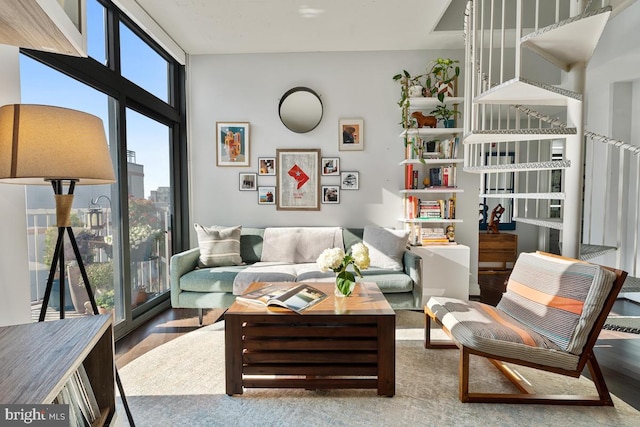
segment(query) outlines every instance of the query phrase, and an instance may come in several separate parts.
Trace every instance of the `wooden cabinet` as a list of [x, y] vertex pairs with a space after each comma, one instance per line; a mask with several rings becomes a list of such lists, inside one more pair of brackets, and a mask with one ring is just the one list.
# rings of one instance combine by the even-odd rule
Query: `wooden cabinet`
[[100, 315], [2, 327], [0, 329], [0, 401], [4, 404], [50, 404], [55, 400], [70, 379], [82, 364], [101, 413], [100, 417], [93, 425], [97, 426], [108, 425], [115, 415], [115, 375], [112, 315]]
[[478, 280], [481, 296], [481, 302], [493, 305], [497, 305], [506, 289], [506, 282], [515, 263], [518, 255], [517, 244], [518, 239], [516, 234], [503, 233], [479, 233], [478, 274]]

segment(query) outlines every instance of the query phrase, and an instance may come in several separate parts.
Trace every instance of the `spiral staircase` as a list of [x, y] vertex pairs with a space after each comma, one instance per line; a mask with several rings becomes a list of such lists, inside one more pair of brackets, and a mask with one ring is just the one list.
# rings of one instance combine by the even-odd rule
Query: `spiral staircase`
[[[584, 104], [583, 99], [586, 68], [612, 12], [612, 6], [593, 5], [586, 1], [561, 1], [549, 2], [514, 0], [496, 1], [468, 1], [465, 20], [466, 58], [465, 89], [465, 131], [463, 142], [465, 156], [464, 171], [480, 175], [480, 197], [490, 208], [499, 203], [506, 206], [513, 221], [538, 227], [538, 249], [548, 250], [552, 235], [557, 234], [562, 255], [575, 258], [589, 259], [617, 249], [613, 246], [584, 243], [582, 220], [584, 197], [583, 169], [585, 154]], [[538, 76], [543, 75], [553, 81], [537, 81], [526, 75], [534, 67]], [[533, 65], [546, 61], [542, 67]]]

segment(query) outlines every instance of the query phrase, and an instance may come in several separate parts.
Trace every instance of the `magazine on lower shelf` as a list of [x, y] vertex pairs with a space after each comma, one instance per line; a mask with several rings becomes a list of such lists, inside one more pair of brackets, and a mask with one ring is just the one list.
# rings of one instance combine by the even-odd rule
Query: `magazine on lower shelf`
[[306, 284], [301, 284], [292, 288], [290, 284], [267, 284], [266, 286], [243, 295], [237, 296], [237, 299], [241, 301], [260, 304], [266, 306], [277, 306], [287, 308], [299, 313], [327, 298], [326, 294], [318, 289]]

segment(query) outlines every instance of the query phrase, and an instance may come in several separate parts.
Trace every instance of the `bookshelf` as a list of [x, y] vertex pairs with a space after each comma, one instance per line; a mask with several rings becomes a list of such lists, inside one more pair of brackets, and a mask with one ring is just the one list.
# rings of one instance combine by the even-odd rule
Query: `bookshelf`
[[[459, 122], [455, 120], [454, 127], [424, 127], [420, 128], [410, 127], [404, 129], [400, 136], [406, 141], [405, 158], [400, 164], [404, 169], [404, 187], [400, 191], [403, 202], [403, 211], [400, 220], [411, 232], [410, 241], [414, 246], [429, 242], [430, 238], [424, 239], [425, 234], [433, 234], [433, 230], [442, 230], [443, 239], [447, 227], [463, 221], [456, 216], [456, 195], [465, 191], [457, 185], [457, 169], [465, 161], [458, 156], [460, 142], [458, 136], [463, 130], [455, 126]], [[426, 115], [441, 103], [436, 97], [410, 97], [408, 103], [410, 111], [419, 111]], [[464, 99], [460, 97], [446, 97], [443, 103], [457, 110], [459, 105]]]
[[98, 315], [52, 321], [1, 327], [0, 328], [0, 402], [7, 404], [48, 404], [56, 402], [63, 391], [73, 379], [81, 365], [86, 373], [85, 381], [81, 384], [94, 395], [100, 413], [92, 426], [109, 425], [115, 414], [115, 372], [112, 315]]

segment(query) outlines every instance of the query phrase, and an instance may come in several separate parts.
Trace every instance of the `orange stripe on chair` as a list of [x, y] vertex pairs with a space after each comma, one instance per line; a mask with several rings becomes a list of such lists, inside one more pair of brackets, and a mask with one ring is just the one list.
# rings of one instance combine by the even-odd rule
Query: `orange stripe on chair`
[[508, 289], [523, 297], [540, 304], [562, 310], [579, 315], [582, 313], [584, 303], [581, 301], [573, 299], [544, 293], [529, 287], [513, 280], [509, 280]]
[[491, 306], [481, 305], [482, 308], [494, 319], [499, 323], [507, 327], [512, 330], [521, 337], [522, 340], [525, 345], [536, 346], [536, 344], [532, 337], [528, 334], [526, 330], [522, 329], [511, 323], [507, 322], [502, 318], [498, 315], [495, 308]]

